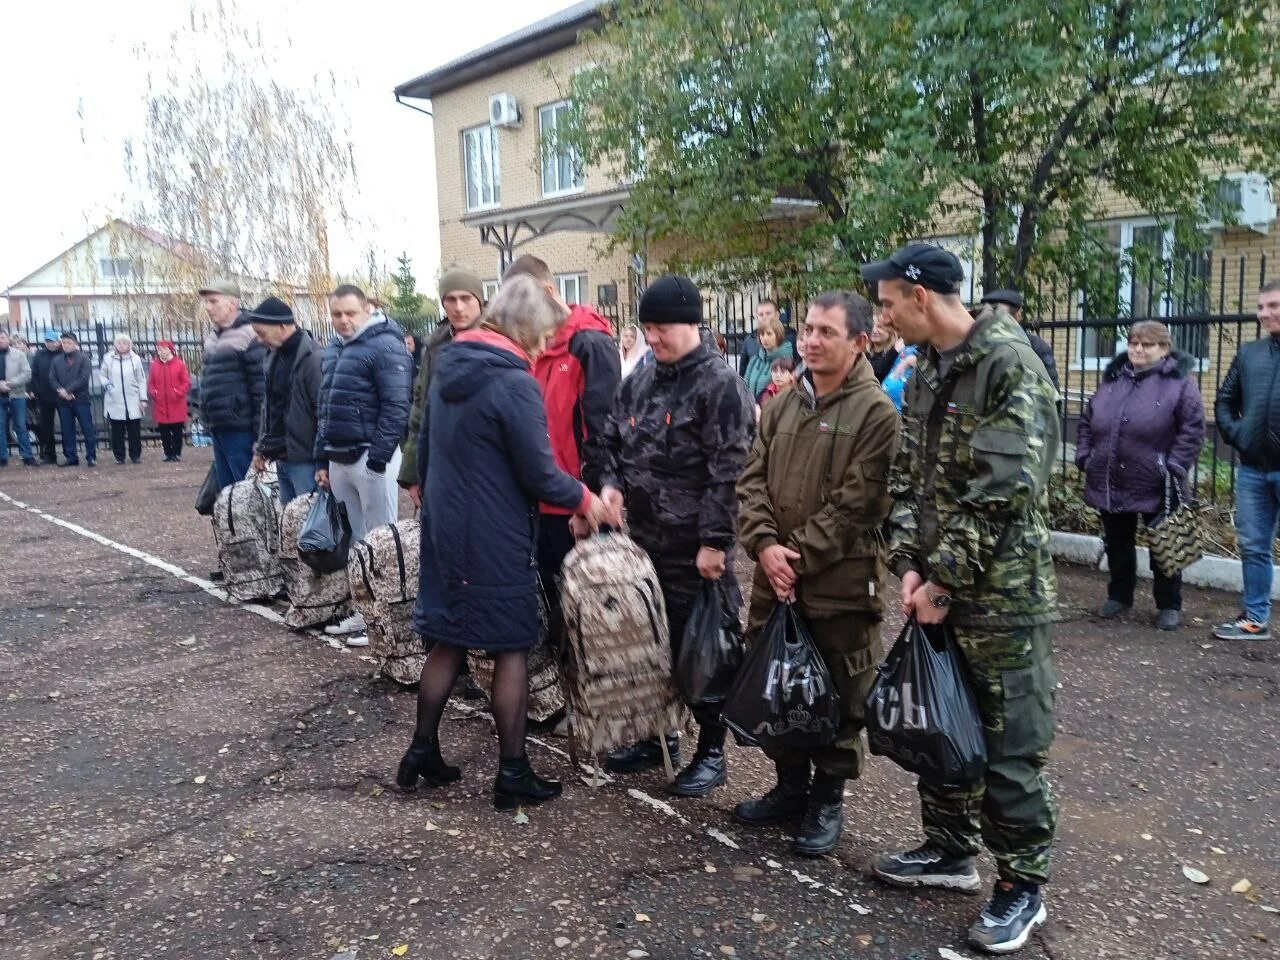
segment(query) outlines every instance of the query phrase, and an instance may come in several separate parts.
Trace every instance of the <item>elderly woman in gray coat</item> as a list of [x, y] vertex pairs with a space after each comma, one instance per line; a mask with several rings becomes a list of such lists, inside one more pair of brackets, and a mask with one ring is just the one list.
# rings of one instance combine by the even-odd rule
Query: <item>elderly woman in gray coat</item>
[[133, 350], [131, 338], [123, 333], [115, 337], [112, 350], [104, 357], [99, 370], [99, 376], [103, 391], [104, 412], [110, 427], [112, 449], [117, 464], [124, 464], [126, 449], [125, 442], [127, 434], [129, 459], [134, 464], [140, 463], [142, 451], [141, 436], [141, 425], [147, 401], [147, 384], [146, 367], [141, 359]]

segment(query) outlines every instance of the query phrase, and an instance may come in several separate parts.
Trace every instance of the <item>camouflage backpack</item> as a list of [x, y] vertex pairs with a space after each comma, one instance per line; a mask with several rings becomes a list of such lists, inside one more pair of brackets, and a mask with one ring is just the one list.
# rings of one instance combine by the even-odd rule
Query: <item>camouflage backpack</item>
[[664, 600], [652, 562], [636, 543], [620, 533], [609, 533], [579, 541], [563, 565], [561, 599], [568, 645], [564, 671], [571, 733], [570, 745], [575, 761], [582, 751], [591, 756], [650, 737], [656, 737], [682, 726], [684, 708], [672, 679], [671, 651]]
[[312, 493], [294, 499], [284, 509], [281, 521], [279, 555], [290, 605], [285, 615], [286, 625], [299, 630], [346, 616], [349, 611], [349, 588], [346, 570], [325, 574], [318, 574], [307, 564], [298, 559], [298, 535], [318, 494]]
[[423, 642], [413, 628], [412, 619], [418, 588], [420, 523], [410, 519], [378, 527], [352, 546], [347, 572], [352, 604], [367, 622], [371, 654], [377, 658], [382, 675], [400, 684], [413, 685], [418, 683], [426, 654]]
[[224, 578], [222, 586], [233, 599], [247, 601], [273, 598], [283, 585], [283, 574], [277, 553], [279, 542], [279, 508], [275, 475], [260, 474], [221, 489], [214, 507], [213, 523], [220, 568]]
[[[528, 656], [528, 675], [529, 695], [527, 715], [537, 721], [546, 721], [566, 706], [560, 683], [559, 652], [551, 648], [548, 641], [549, 625], [549, 611], [547, 601], [539, 583], [539, 640]], [[484, 650], [469, 650], [467, 655], [469, 668], [474, 681], [492, 703], [494, 661]]]

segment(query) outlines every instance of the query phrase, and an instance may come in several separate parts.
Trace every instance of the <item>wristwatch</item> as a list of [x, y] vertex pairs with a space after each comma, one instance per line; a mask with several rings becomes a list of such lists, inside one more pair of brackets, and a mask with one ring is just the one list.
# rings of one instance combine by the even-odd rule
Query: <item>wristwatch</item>
[[931, 583], [926, 582], [925, 587], [926, 595], [930, 603], [934, 608], [945, 609], [949, 607], [952, 603], [952, 598], [950, 594], [943, 592], [936, 592], [933, 588]]

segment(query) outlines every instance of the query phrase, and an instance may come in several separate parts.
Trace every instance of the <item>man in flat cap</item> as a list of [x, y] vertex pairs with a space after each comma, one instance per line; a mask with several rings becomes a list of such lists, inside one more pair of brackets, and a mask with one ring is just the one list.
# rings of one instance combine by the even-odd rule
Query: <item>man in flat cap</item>
[[265, 394], [253, 460], [254, 469], [264, 470], [268, 460], [276, 461], [279, 498], [282, 505], [316, 490], [314, 450], [322, 370], [323, 350], [307, 330], [298, 329], [291, 307], [277, 297], [268, 297], [248, 314], [254, 332], [269, 351], [265, 369]]
[[[735, 487], [750, 451], [755, 425], [754, 405], [740, 376], [701, 340], [702, 297], [688, 277], [667, 275], [655, 280], [640, 299], [638, 315], [656, 362], [640, 367], [620, 386], [603, 434], [602, 497], [614, 510], [626, 507], [630, 536], [651, 556], [662, 590], [675, 654], [704, 580], [720, 581], [731, 610], [738, 610], [742, 598], [731, 565], [738, 511]], [[694, 706], [700, 729], [696, 753], [668, 789], [678, 796], [704, 796], [726, 781], [725, 732], [717, 706]], [[655, 738], [615, 752], [605, 762], [613, 772], [633, 772], [662, 764], [661, 746]], [[667, 740], [674, 759], [678, 754], [678, 738], [672, 733]]]
[[1053, 797], [1043, 773], [1053, 735], [1055, 676], [1051, 660], [1051, 626], [1056, 614], [1056, 583], [1049, 543], [1047, 490], [1060, 438], [1058, 394], [1021, 328], [1005, 310], [996, 310], [975, 321], [960, 299], [961, 263], [949, 252], [929, 244], [912, 244], [861, 270], [875, 288], [887, 322], [920, 351], [917, 369], [907, 385], [900, 448], [890, 475], [889, 559], [901, 582], [902, 613], [925, 625], [950, 624], [964, 656], [985, 732], [988, 757], [985, 778], [971, 788], [957, 789], [919, 780], [925, 842], [919, 847], [878, 857], [871, 866], [875, 875], [892, 885], [977, 891], [981, 884], [973, 859], [984, 844], [996, 860], [998, 877], [991, 899], [968, 932], [971, 945], [999, 954], [1020, 949], [1047, 915], [1039, 889], [1048, 879], [1057, 815]]
[[205, 426], [211, 434], [217, 483], [221, 488], [245, 478], [251, 464], [265, 390], [264, 365], [266, 350], [255, 332], [247, 313], [241, 309], [239, 284], [229, 279], [216, 279], [199, 288], [202, 304], [214, 328], [205, 340], [200, 391], [200, 414]]
[[[1009, 288], [1001, 288], [984, 295], [981, 301], [984, 307], [989, 309], [1004, 308], [1019, 324], [1023, 323], [1024, 298], [1019, 291]], [[1058, 373], [1052, 347], [1037, 334], [1023, 328], [1033, 349], [1044, 365], [1051, 381], [1056, 389], [1061, 390]]]

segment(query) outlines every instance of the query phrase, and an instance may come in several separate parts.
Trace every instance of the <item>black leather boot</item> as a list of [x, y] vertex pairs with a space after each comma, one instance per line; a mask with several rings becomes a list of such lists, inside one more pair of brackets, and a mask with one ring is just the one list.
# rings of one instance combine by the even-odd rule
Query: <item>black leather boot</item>
[[692, 797], [702, 797], [727, 781], [727, 769], [724, 748], [726, 728], [718, 723], [705, 723], [700, 725], [697, 748], [690, 763], [667, 788], [669, 793], [679, 796]]
[[833, 850], [840, 838], [843, 825], [843, 795], [845, 780], [819, 771], [815, 775], [810, 789], [807, 809], [796, 836], [793, 849], [797, 854], [813, 857], [821, 856]]
[[494, 783], [494, 807], [499, 810], [511, 810], [521, 806], [535, 806], [560, 796], [562, 791], [562, 783], [543, 779], [533, 771], [526, 756], [516, 759], [500, 761], [499, 772]]
[[761, 798], [742, 802], [734, 808], [732, 815], [737, 822], [751, 826], [762, 826], [798, 820], [803, 816], [807, 809], [810, 787], [810, 770], [807, 762], [802, 765], [786, 765], [775, 763], [778, 784]]
[[[603, 766], [608, 772], [624, 774], [638, 772], [663, 765], [662, 749], [656, 737], [614, 751], [606, 756]], [[673, 765], [679, 761], [679, 734], [666, 734], [666, 741]]]
[[460, 768], [444, 763], [439, 748], [438, 738], [415, 736], [410, 747], [401, 760], [396, 777], [396, 786], [404, 792], [412, 792], [417, 789], [419, 777], [430, 787], [439, 787], [458, 780], [462, 774]]

